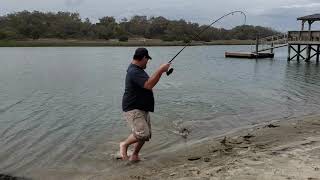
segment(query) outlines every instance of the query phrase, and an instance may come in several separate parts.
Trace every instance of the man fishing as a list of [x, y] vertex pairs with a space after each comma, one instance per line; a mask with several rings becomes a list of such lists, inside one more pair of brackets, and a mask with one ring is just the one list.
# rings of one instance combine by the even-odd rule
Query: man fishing
[[[154, 99], [152, 89], [158, 82], [165, 71], [168, 76], [173, 72], [173, 68], [169, 69], [170, 66], [173, 61], [191, 42], [189, 42], [167, 63], [160, 66], [154, 74], [150, 78], [144, 70], [146, 67], [147, 63], [151, 58], [148, 53], [148, 50], [144, 48], [140, 48], [136, 49], [133, 59], [131, 63], [128, 68], [125, 83], [125, 92], [123, 96], [122, 106], [124, 113], [125, 118], [131, 127], [132, 132], [124, 142], [120, 142], [120, 150], [121, 158], [125, 160], [129, 159], [127, 152], [128, 147], [132, 144], [134, 144], [134, 149], [133, 153], [130, 158], [130, 160], [135, 161], [139, 161], [139, 152], [146, 141], [148, 141], [151, 137], [151, 128], [150, 117], [149, 112], [154, 112]], [[208, 26], [198, 33], [194, 38], [197, 38], [214, 24], [224, 18], [235, 13], [240, 13], [244, 15], [244, 20], [246, 25], [246, 16], [244, 12], [240, 11], [233, 11], [222, 16], [213, 22]]]
[[[150, 78], [144, 69], [146, 69], [148, 61], [152, 59], [149, 55], [147, 48], [137, 48], [134, 54], [133, 59], [127, 70], [125, 82], [125, 91], [123, 97], [122, 104], [122, 108], [124, 112], [124, 116], [126, 120], [131, 128], [131, 133], [126, 140], [120, 143], [120, 155], [123, 160], [138, 161], [140, 160], [139, 153], [141, 149], [145, 142], [150, 140], [151, 136], [151, 128], [150, 117], [149, 112], [154, 112], [154, 98], [152, 89], [159, 81], [163, 73], [168, 71], [171, 63], [162, 64]], [[129, 157], [127, 153], [128, 147], [134, 143], [134, 149], [133, 154]]]

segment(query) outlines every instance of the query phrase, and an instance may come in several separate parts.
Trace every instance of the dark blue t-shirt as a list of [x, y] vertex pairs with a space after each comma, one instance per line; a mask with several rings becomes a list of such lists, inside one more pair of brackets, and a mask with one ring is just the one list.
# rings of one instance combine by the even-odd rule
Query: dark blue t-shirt
[[139, 66], [134, 64], [130, 64], [127, 70], [126, 78], [125, 83], [125, 91], [123, 97], [122, 104], [122, 108], [124, 112], [126, 112], [134, 109], [138, 109], [144, 111], [150, 112], [154, 112], [154, 98], [152, 90], [145, 89], [144, 86], [145, 83], [149, 78], [148, 74], [140, 67]]

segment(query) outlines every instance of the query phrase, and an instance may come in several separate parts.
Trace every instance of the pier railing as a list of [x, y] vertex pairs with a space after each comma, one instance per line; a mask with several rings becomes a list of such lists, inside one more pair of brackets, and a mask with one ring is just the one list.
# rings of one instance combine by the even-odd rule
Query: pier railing
[[280, 48], [286, 46], [287, 46], [288, 41], [288, 37], [287, 34], [284, 34], [280, 33], [282, 34], [277, 34], [275, 35], [262, 38], [257, 39], [256, 45], [256, 49], [255, 53], [257, 53], [270, 50], [270, 53], [273, 53], [273, 49]]
[[305, 41], [320, 42], [320, 31], [289, 31], [288, 34], [288, 41]]
[[270, 43], [279, 44], [283, 44], [287, 43], [287, 34], [279, 34], [275, 35], [262, 38], [259, 39], [260, 43], [263, 44], [272, 44]]

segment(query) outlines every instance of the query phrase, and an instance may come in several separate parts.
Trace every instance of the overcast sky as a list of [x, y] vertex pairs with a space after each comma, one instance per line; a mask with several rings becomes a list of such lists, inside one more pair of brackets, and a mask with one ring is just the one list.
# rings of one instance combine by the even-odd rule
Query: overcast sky
[[[128, 19], [134, 15], [163, 16], [169, 19], [184, 19], [188, 21], [195, 22], [202, 24], [209, 24], [215, 19], [233, 10], [243, 10], [247, 15], [247, 24], [266, 26], [282, 31], [291, 30], [298, 30], [300, 25], [296, 20], [297, 17], [316, 13], [320, 13], [320, 0], [156, 0], [158, 1], [150, 0], [0, 0], [0, 15], [24, 10], [53, 11], [53, 12], [62, 11], [79, 12], [82, 18], [90, 18], [91, 21], [96, 22], [100, 17], [107, 16], [113, 16], [118, 20], [126, 17]], [[224, 20], [215, 26], [228, 28], [243, 24], [243, 18], [240, 14], [224, 19]], [[315, 27], [320, 27], [318, 22]]]

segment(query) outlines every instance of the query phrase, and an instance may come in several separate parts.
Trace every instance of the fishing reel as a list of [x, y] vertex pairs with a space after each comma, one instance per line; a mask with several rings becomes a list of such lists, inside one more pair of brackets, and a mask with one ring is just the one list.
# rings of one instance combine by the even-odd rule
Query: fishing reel
[[168, 76], [173, 73], [173, 70], [175, 69], [171, 68], [166, 72], [167, 76]]

